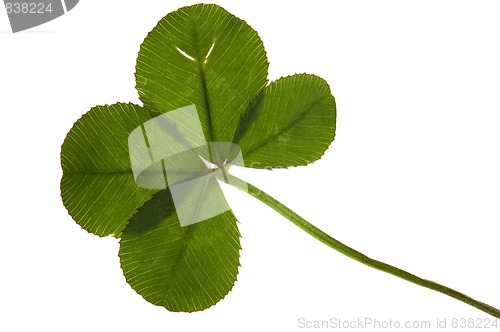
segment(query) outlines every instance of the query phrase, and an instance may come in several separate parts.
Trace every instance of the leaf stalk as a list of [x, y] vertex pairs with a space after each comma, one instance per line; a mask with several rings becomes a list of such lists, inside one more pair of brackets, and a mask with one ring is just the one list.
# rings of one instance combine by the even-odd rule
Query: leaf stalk
[[257, 187], [229, 174], [228, 175], [230, 184], [240, 189], [247, 189], [248, 193], [270, 207], [307, 233], [323, 243], [348, 257], [368, 266], [393, 275], [405, 280], [421, 286], [444, 294], [463, 302], [499, 319], [500, 317], [500, 311], [492, 306], [472, 298], [460, 292], [432, 281], [424, 279], [401, 269], [383, 262], [373, 259], [350, 247], [342, 243], [324, 232], [309, 222], [277, 200]]

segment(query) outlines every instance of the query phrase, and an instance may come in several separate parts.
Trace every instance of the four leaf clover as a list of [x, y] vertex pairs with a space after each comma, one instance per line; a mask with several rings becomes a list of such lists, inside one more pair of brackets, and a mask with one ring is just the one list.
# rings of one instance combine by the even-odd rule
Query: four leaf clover
[[[174, 311], [195, 311], [207, 308], [221, 300], [235, 284], [239, 264], [240, 236], [233, 211], [228, 210], [201, 222], [183, 227], [179, 224], [180, 211], [176, 207], [170, 187], [156, 188], [137, 185], [129, 153], [129, 137], [134, 130], [157, 116], [191, 105], [195, 106], [205, 141], [211, 143], [230, 143], [240, 147], [245, 166], [264, 169], [306, 165], [319, 159], [333, 140], [335, 129], [335, 102], [327, 83], [319, 77], [304, 74], [288, 76], [268, 83], [268, 63], [263, 44], [257, 33], [245, 22], [216, 5], [201, 4], [182, 8], [165, 16], [148, 35], [141, 46], [136, 65], [136, 84], [143, 106], [123, 103], [94, 107], [76, 122], [64, 141], [61, 153], [63, 173], [61, 193], [64, 204], [75, 221], [86, 230], [100, 236], [112, 235], [120, 238], [120, 257], [122, 269], [129, 284], [148, 301]], [[218, 160], [210, 160], [216, 164], [234, 157], [219, 153]]]
[[136, 87], [143, 105], [120, 103], [94, 107], [76, 122], [63, 143], [61, 153], [62, 170], [61, 193], [63, 202], [73, 219], [84, 229], [99, 236], [114, 236], [120, 239], [119, 257], [126, 281], [148, 301], [173, 311], [193, 312], [206, 309], [224, 298], [236, 281], [239, 264], [240, 238], [237, 221], [217, 183], [222, 181], [245, 191], [278, 212], [313, 237], [341, 253], [359, 262], [416, 284], [450, 296], [496, 317], [500, 317], [500, 310], [452, 289], [364, 255], [328, 235], [258, 188], [229, 174], [231, 165], [266, 169], [305, 166], [321, 158], [335, 137], [336, 105], [328, 84], [315, 75], [295, 74], [268, 83], [268, 63], [263, 45], [257, 33], [245, 22], [216, 5], [199, 4], [179, 9], [165, 16], [147, 36], [141, 46], [136, 63]]

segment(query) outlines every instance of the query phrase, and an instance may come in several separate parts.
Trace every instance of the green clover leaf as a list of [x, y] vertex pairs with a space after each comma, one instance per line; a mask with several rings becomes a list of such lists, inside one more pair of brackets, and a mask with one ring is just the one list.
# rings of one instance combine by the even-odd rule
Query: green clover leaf
[[214, 304], [227, 294], [236, 280], [240, 244], [235, 215], [230, 211], [194, 225], [180, 228], [170, 190], [141, 189], [134, 181], [126, 140], [133, 130], [156, 115], [195, 104], [206, 142], [236, 142], [241, 147], [246, 166], [263, 168], [305, 165], [320, 158], [334, 137], [335, 121], [335, 104], [327, 83], [318, 77], [302, 74], [284, 78], [267, 85], [268, 63], [263, 45], [257, 33], [248, 24], [215, 5], [197, 5], [179, 9], [163, 18], [148, 35], [141, 46], [137, 61], [136, 74], [137, 89], [144, 106], [122, 104], [93, 108], [76, 123], [63, 144], [61, 156], [64, 174], [61, 185], [62, 198], [72, 217], [85, 229], [100, 236], [113, 235], [120, 237], [120, 257], [125, 276], [134, 289], [148, 300], [174, 311], [192, 311], [204, 309]]
[[[177, 205], [172, 177], [166, 176], [164, 185], [139, 185], [157, 183], [140, 177], [133, 166], [142, 162], [130, 151], [141, 145], [151, 147], [174, 143], [170, 137], [154, 142], [145, 130], [145, 122], [194, 104], [196, 112], [192, 116], [201, 127], [184, 122], [184, 130], [191, 130], [199, 141], [207, 145], [163, 160], [149, 171], [162, 179], [170, 171], [188, 170], [193, 172], [179, 177], [180, 182], [213, 172], [206, 164], [214, 164], [217, 169], [205, 183], [215, 183], [219, 180], [244, 190], [280, 213], [303, 230], [334, 249], [362, 263], [456, 298], [494, 316], [499, 317], [499, 310], [444, 286], [418, 277], [395, 267], [372, 259], [343, 244], [321, 231], [263, 191], [229, 174], [229, 167], [237, 152], [242, 154], [242, 166], [268, 169], [307, 165], [320, 159], [335, 137], [336, 105], [328, 84], [316, 75], [296, 74], [268, 83], [268, 63], [263, 45], [257, 33], [245, 22], [216, 5], [199, 4], [178, 9], [164, 17], [147, 36], [141, 46], [136, 63], [136, 87], [143, 106], [122, 103], [94, 107], [75, 123], [62, 145], [61, 156], [62, 169], [61, 194], [63, 202], [73, 219], [84, 229], [99, 236], [112, 235], [120, 239], [119, 258], [127, 282], [148, 301], [172, 311], [197, 311], [206, 309], [225, 297], [236, 281], [239, 264], [240, 236], [236, 218], [230, 209], [216, 210], [201, 222], [180, 226], [181, 215], [186, 213]], [[228, 204], [219, 190], [208, 190], [204, 186], [190, 186], [192, 209], [209, 208], [214, 204]], [[231, 148], [215, 148], [218, 143]]]

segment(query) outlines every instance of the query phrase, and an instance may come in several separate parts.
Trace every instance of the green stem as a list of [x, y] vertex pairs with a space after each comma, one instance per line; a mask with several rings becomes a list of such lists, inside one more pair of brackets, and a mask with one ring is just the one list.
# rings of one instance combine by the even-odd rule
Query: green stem
[[342, 243], [325, 233], [310, 223], [281, 203], [260, 189], [238, 178], [228, 174], [230, 184], [240, 189], [244, 190], [282, 215], [307, 233], [328, 246], [353, 259], [370, 267], [380, 270], [421, 286], [428, 288], [447, 295], [461, 301], [495, 317], [500, 319], [500, 310], [482, 302], [476, 300], [462, 293], [432, 281], [424, 279], [393, 266], [377, 260], [373, 259]]

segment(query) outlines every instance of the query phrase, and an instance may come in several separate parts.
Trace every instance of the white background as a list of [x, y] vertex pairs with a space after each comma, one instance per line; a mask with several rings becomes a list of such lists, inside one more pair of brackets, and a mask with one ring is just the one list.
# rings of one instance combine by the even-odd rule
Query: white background
[[[500, 308], [500, 264], [499, 260], [500, 144], [500, 4], [495, 1], [251, 1], [216, 1], [256, 29], [264, 41], [270, 62], [270, 79], [298, 72], [314, 73], [328, 80], [338, 104], [337, 137], [323, 159], [312, 165], [289, 170], [240, 172], [242, 177], [259, 186], [334, 237], [368, 255], [456, 289]], [[238, 282], [228, 296], [214, 307], [200, 313], [173, 313], [147, 303], [128, 286], [118, 263], [118, 240], [90, 235], [73, 222], [59, 198], [60, 146], [73, 123], [93, 105], [122, 101], [139, 102], [134, 86], [134, 64], [142, 40], [162, 16], [193, 1], [156, 1], [82, 0], [74, 9], [61, 18], [22, 33], [11, 34], [6, 12], [0, 9], [0, 178], [0, 331], [299, 331], [298, 319], [316, 320], [370, 318], [395, 321], [448, 319], [449, 329], [453, 318], [487, 318], [486, 314], [455, 300], [362, 265], [321, 244], [264, 205], [240, 192], [228, 198], [240, 222], [243, 248]]]

